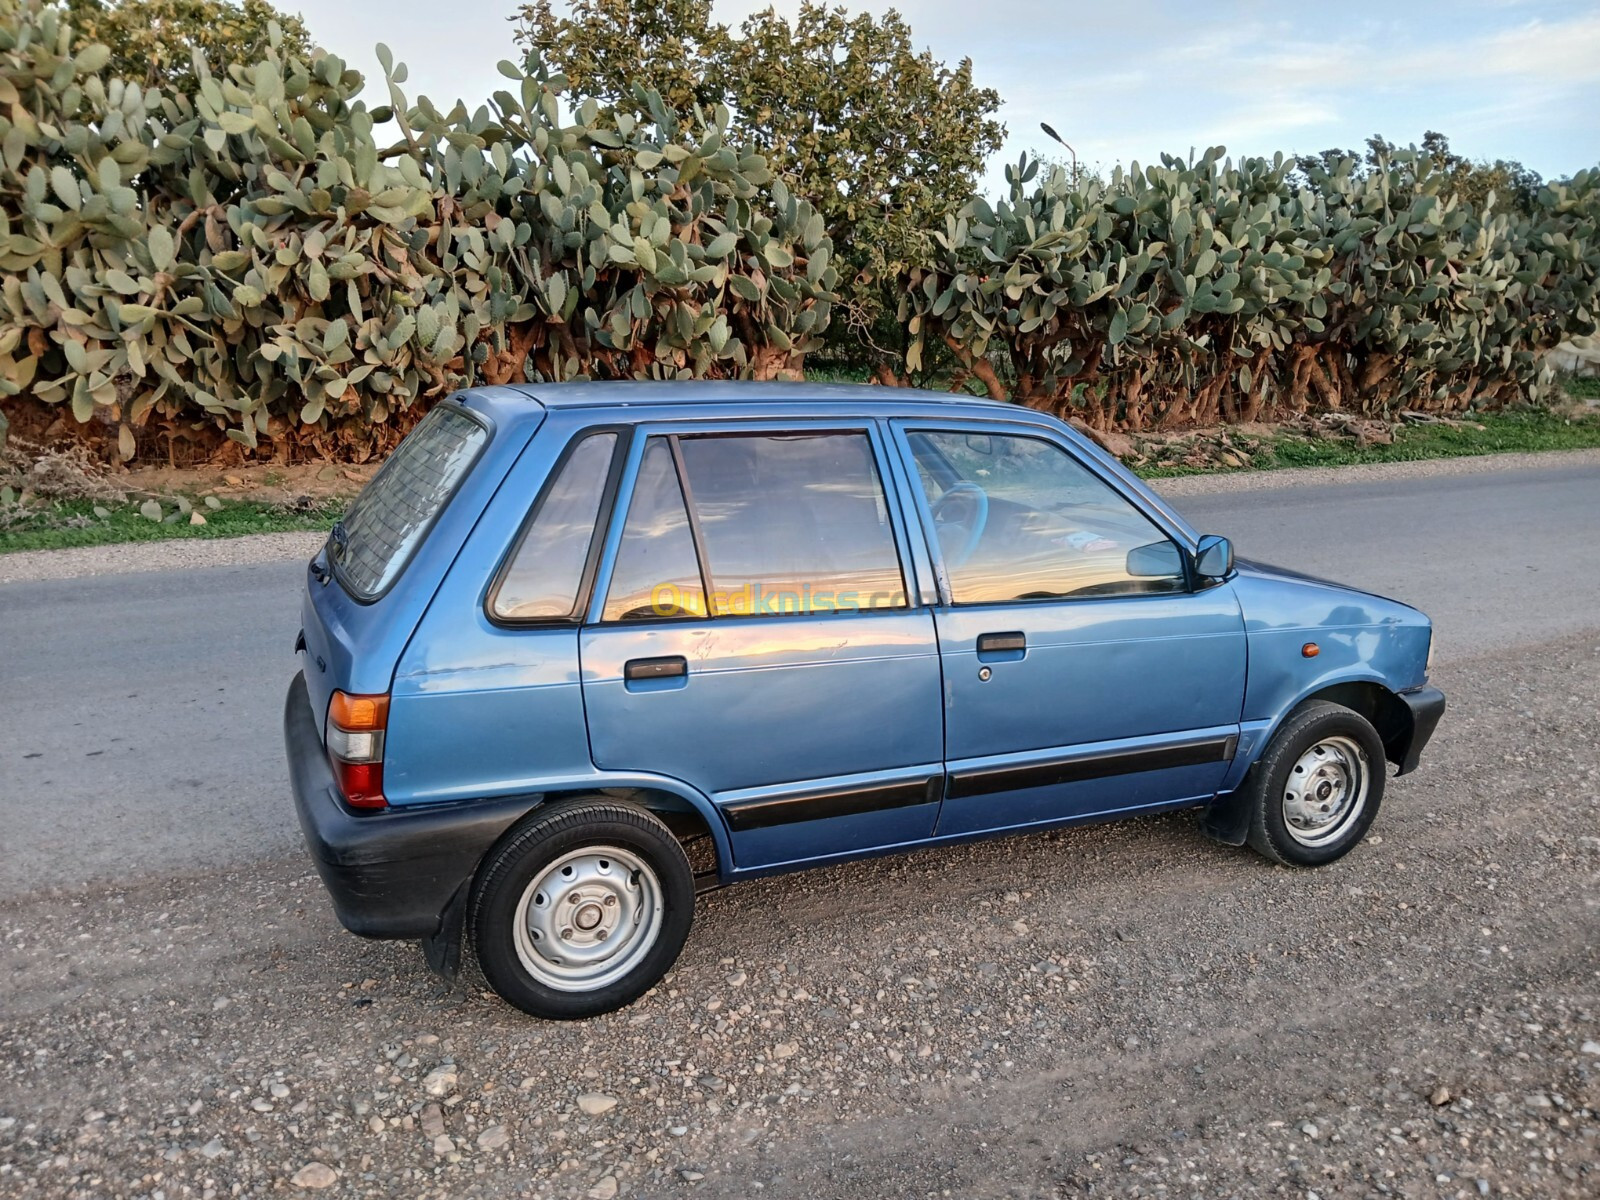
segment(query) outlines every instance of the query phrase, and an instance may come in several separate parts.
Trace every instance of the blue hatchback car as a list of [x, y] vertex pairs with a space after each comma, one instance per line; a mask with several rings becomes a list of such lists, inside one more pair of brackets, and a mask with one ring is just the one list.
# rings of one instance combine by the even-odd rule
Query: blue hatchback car
[[545, 1018], [585, 1017], [626, 1005], [661, 979], [687, 939], [697, 891], [753, 876], [996, 835], [1183, 808], [1201, 809], [1207, 832], [1285, 864], [1311, 867], [1337, 860], [1365, 835], [1382, 800], [1388, 764], [1411, 771], [1443, 712], [1444, 696], [1427, 685], [1431, 623], [1407, 605], [1234, 557], [1226, 538], [1201, 535], [1113, 459], [1063, 423], [1027, 409], [962, 397], [864, 387], [679, 383], [530, 385], [466, 391], [433, 408], [356, 500], [308, 569], [301, 640], [305, 666], [286, 697], [285, 734], [299, 821], [342, 923], [364, 937], [420, 939], [431, 966], [454, 973], [467, 933], [489, 984], [512, 1005]]

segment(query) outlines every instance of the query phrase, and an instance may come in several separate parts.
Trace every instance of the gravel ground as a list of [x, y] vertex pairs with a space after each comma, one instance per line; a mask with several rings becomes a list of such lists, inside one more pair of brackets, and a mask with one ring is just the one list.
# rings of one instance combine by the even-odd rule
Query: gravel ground
[[245, 565], [301, 557], [309, 559], [328, 537], [324, 532], [283, 532], [231, 538], [197, 539], [184, 538], [153, 542], [132, 542], [55, 550], [25, 551], [0, 554], [0, 583], [78, 578], [88, 576]]
[[532, 1022], [468, 983], [453, 989], [427, 974], [413, 946], [363, 942], [339, 931], [318, 882], [299, 854], [236, 869], [29, 895], [0, 904], [0, 1197], [156, 1198], [290, 1195], [445, 1197], [825, 1197], [1220, 1196], [1595, 1197], [1600, 1184], [1600, 637], [1592, 635], [1441, 665], [1452, 708], [1419, 773], [1393, 784], [1371, 838], [1336, 866], [1299, 873], [1205, 841], [1183, 815], [941, 850], [738, 886], [705, 898], [689, 946], [669, 980], [629, 1010], [578, 1025]]
[[[28, 551], [0, 554], [0, 584], [197, 567], [234, 566], [312, 556], [326, 538], [323, 533], [277, 533], [226, 539], [177, 539], [163, 542], [131, 543], [48, 551]], [[1325, 468], [1304, 468], [1179, 477], [1154, 481], [1153, 486], [1165, 496], [1178, 497], [1334, 484], [1355, 484], [1444, 476], [1474, 475], [1534, 468], [1561, 468], [1600, 463], [1600, 449], [1591, 450], [1521, 453]]]

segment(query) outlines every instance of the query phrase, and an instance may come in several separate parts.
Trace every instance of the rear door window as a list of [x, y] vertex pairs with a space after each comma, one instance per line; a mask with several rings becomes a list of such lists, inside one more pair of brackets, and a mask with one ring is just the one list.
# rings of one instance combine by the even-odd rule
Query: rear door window
[[702, 580], [686, 506], [669, 442], [657, 436], [647, 443], [621, 538], [603, 616], [608, 621], [661, 617], [705, 616], [706, 610]]
[[652, 437], [647, 444], [627, 516], [602, 620], [610, 621], [648, 618], [844, 613], [909, 607], [901, 565], [870, 438], [859, 431], [815, 434], [714, 434]]
[[864, 432], [686, 436], [680, 439], [687, 494], [702, 537], [713, 615], [769, 615], [847, 612], [908, 607], [899, 557], [870, 440]]
[[485, 425], [458, 404], [448, 403], [435, 407], [404, 440], [353, 503], [329, 540], [328, 556], [339, 582], [358, 600], [371, 601], [383, 595], [399, 576], [438, 516], [487, 443], [490, 434]]

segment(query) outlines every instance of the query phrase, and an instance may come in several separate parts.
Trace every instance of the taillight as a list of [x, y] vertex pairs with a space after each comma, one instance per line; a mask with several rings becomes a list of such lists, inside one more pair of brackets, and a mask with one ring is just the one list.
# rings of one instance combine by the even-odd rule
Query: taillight
[[387, 803], [382, 791], [384, 746], [389, 699], [388, 695], [353, 695], [334, 690], [330, 703], [326, 730], [325, 745], [341, 793], [348, 804], [360, 808], [384, 808]]

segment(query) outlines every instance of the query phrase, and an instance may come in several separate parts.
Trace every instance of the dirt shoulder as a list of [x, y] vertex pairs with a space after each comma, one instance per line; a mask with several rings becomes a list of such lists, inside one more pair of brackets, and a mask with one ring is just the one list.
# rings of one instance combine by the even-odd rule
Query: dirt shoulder
[[1183, 1195], [1592, 1197], [1600, 1188], [1600, 956], [1594, 937], [1600, 862], [1600, 637], [1445, 664], [1438, 675], [1452, 708], [1419, 773], [1392, 783], [1372, 838], [1334, 867], [1298, 873], [1205, 841], [1185, 815], [939, 850], [741, 885], [705, 898], [688, 948], [668, 981], [630, 1009], [582, 1024], [535, 1023], [471, 985], [450, 990], [426, 972], [414, 945], [364, 942], [340, 931], [303, 855], [192, 876], [131, 875], [120, 883], [0, 902], [0, 1192], [10, 1197], [270, 1194], [300, 1180], [338, 1197], [785, 1197]]

